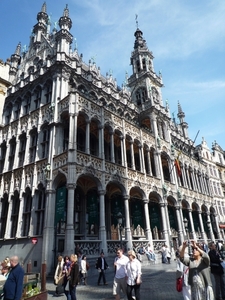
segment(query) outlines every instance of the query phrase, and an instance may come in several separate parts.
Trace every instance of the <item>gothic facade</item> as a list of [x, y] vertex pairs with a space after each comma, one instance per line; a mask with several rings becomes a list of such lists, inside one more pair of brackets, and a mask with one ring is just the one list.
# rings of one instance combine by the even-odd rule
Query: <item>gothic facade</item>
[[[121, 244], [128, 249], [151, 243], [157, 249], [164, 243], [175, 249], [187, 236], [203, 241], [220, 239], [225, 236], [219, 225], [221, 221], [215, 197], [210, 182], [210, 174], [206, 163], [198, 154], [193, 142], [188, 136], [188, 126], [180, 104], [178, 104], [178, 113], [179, 125], [171, 118], [168, 103], [163, 104], [161, 89], [163, 85], [161, 74], [157, 75], [154, 69], [152, 52], [148, 48], [141, 29], [137, 28], [134, 35], [134, 46], [131, 56], [132, 74], [120, 89], [110, 73], [105, 78], [92, 60], [87, 65], [78, 53], [77, 49], [71, 50], [73, 37], [70, 32], [72, 21], [69, 16], [69, 8], [65, 8], [59, 20], [59, 30], [51, 28], [45, 2], [37, 16], [37, 23], [33, 28], [29, 46], [26, 50], [19, 43], [12, 57], [9, 72], [10, 87], [5, 100], [3, 115], [3, 127], [0, 133], [0, 198], [0, 242], [4, 253], [17, 254], [26, 264], [31, 258], [34, 270], [40, 269], [41, 263], [46, 259], [49, 273], [54, 263], [54, 258], [58, 253], [69, 254], [74, 252], [75, 247], [79, 247], [89, 255], [96, 256], [102, 250], [108, 254], [114, 253], [115, 247]], [[185, 229], [184, 219], [188, 219], [188, 224]], [[220, 196], [220, 201], [224, 200], [224, 196]]]

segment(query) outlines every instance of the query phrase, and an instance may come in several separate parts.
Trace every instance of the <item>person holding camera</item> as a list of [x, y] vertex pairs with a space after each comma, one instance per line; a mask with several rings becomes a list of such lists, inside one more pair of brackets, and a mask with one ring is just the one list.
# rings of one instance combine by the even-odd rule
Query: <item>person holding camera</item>
[[210, 259], [207, 253], [205, 253], [201, 245], [194, 241], [190, 241], [193, 252], [192, 258], [189, 254], [188, 256], [185, 256], [185, 250], [188, 245], [188, 241], [184, 241], [180, 253], [180, 259], [183, 264], [189, 267], [189, 272], [188, 283], [191, 287], [191, 294], [192, 300], [214, 300], [214, 296], [211, 279], [209, 265], [210, 267]]

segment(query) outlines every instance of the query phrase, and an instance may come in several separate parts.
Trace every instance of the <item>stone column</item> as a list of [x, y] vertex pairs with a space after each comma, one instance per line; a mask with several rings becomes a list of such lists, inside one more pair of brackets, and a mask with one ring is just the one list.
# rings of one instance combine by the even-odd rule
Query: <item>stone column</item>
[[111, 162], [115, 163], [114, 147], [114, 134], [112, 130], [110, 133], [110, 143], [111, 157]]
[[129, 197], [127, 194], [125, 197], [124, 195], [124, 199], [125, 215], [125, 237], [127, 241], [127, 249], [132, 249], [133, 247], [132, 243], [132, 239], [130, 227], [130, 218], [129, 207], [129, 203], [128, 201]]
[[146, 238], [151, 244], [152, 246], [152, 234], [150, 226], [150, 219], [148, 205], [149, 201], [146, 199], [144, 199], [144, 210], [145, 214], [146, 226]]
[[152, 172], [150, 158], [150, 149], [147, 149], [147, 162], [149, 170], [149, 175], [153, 176], [152, 175]]
[[191, 227], [191, 231], [193, 239], [196, 240], [197, 240], [196, 234], [194, 228], [193, 220], [192, 213], [192, 209], [188, 209], [189, 215], [189, 219]]
[[132, 141], [130, 141], [131, 156], [131, 163], [132, 165], [131, 167], [134, 171], [135, 169], [134, 154], [133, 144], [135, 143]]
[[161, 212], [162, 220], [162, 224], [164, 239], [166, 240], [166, 244], [169, 245], [169, 236], [166, 224], [165, 208], [165, 206], [166, 204], [162, 202], [159, 203]]
[[180, 206], [178, 205], [175, 206], [177, 220], [178, 228], [178, 236], [179, 244], [181, 245], [184, 240], [183, 232], [181, 223], [180, 214]]
[[88, 154], [90, 154], [90, 120], [86, 120], [86, 139], [85, 152]]
[[216, 214], [214, 214], [216, 228], [218, 236], [218, 239], [221, 240], [222, 240], [221, 234], [220, 230], [219, 225], [218, 215]]
[[[54, 264], [54, 260], [52, 251], [49, 251], [49, 249], [54, 249], [55, 235], [55, 228], [54, 224], [55, 218], [55, 213], [51, 213], [53, 207], [55, 210], [55, 201], [56, 199], [55, 190], [50, 189], [46, 189], [46, 198], [45, 217], [43, 233], [42, 254], [42, 262], [46, 261], [48, 262], [47, 267], [47, 273], [48, 273], [55, 267]], [[70, 250], [74, 251], [74, 235], [72, 240], [73, 248], [70, 248]], [[74, 253], [72, 252], [64, 252], [67, 253]]]
[[123, 136], [120, 136], [121, 150], [121, 165], [124, 166], [124, 153], [123, 140]]
[[209, 230], [209, 234], [211, 241], [215, 241], [215, 238], [213, 233], [211, 221], [210, 217], [210, 213], [208, 211], [207, 213], [207, 226]]
[[140, 167], [140, 171], [143, 172], [143, 167], [142, 152], [142, 147], [140, 144], [138, 147], [139, 151], [139, 155]]
[[67, 218], [66, 223], [65, 242], [65, 253], [73, 253], [74, 251], [74, 208], [74, 204], [75, 184], [69, 183], [67, 185], [68, 195], [67, 200], [68, 198], [67, 205]]
[[99, 233], [99, 237], [101, 241], [101, 248], [105, 254], [106, 252], [107, 254], [107, 241], [106, 234], [105, 217], [106, 213], [105, 212], [105, 191], [103, 190], [101, 191], [99, 191], [100, 201], [100, 222]]
[[204, 228], [202, 219], [202, 215], [201, 211], [198, 211], [199, 217], [199, 221], [200, 225], [201, 235], [202, 239], [206, 240], [206, 238]]
[[99, 125], [98, 127], [99, 135], [99, 157], [103, 159], [104, 159], [104, 134], [103, 127], [104, 129], [103, 125]]

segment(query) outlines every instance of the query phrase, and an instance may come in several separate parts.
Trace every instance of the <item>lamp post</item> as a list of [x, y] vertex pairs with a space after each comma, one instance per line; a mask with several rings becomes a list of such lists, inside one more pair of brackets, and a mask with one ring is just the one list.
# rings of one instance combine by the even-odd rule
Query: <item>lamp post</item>
[[120, 237], [120, 246], [122, 250], [122, 233], [123, 227], [122, 226], [123, 220], [123, 216], [121, 212], [120, 211], [117, 215], [117, 219], [119, 227]]
[[188, 242], [188, 252], [189, 256], [192, 256], [193, 252], [192, 254], [192, 249], [189, 236], [188, 225], [188, 221], [185, 217], [183, 221], [186, 233], [186, 235]]

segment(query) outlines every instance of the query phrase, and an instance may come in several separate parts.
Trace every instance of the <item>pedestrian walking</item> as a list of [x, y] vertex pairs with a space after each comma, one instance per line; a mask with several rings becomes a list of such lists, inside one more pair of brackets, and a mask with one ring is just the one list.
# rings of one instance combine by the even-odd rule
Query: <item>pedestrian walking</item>
[[222, 298], [224, 300], [225, 298], [225, 285], [224, 270], [222, 266], [221, 267], [221, 262], [223, 261], [219, 253], [216, 249], [216, 245], [214, 242], [210, 242], [209, 245], [210, 250], [208, 253], [210, 260], [211, 273], [213, 274], [215, 281], [215, 292], [216, 300], [218, 300]]
[[57, 285], [56, 290], [56, 295], [60, 295], [60, 294], [64, 293], [64, 289], [63, 284], [64, 280], [63, 267], [64, 261], [62, 255], [58, 256], [56, 270], [55, 268], [54, 281], [55, 285]]
[[98, 269], [99, 273], [98, 280], [97, 284], [100, 285], [101, 279], [102, 277], [103, 281], [103, 284], [106, 285], [107, 285], [105, 274], [105, 271], [108, 267], [108, 265], [104, 256], [104, 252], [101, 252], [100, 256], [97, 260], [96, 267]]
[[64, 276], [64, 280], [63, 284], [64, 288], [64, 292], [66, 296], [67, 300], [71, 300], [71, 296], [69, 288], [69, 280], [70, 268], [71, 264], [69, 256], [65, 256], [64, 259], [63, 270], [62, 272]]
[[135, 298], [136, 300], [140, 300], [140, 296], [141, 276], [141, 264], [140, 262], [136, 257], [135, 251], [131, 250], [129, 251], [128, 252], [128, 256], [129, 260], [126, 266], [127, 282], [127, 296], [128, 300], [133, 300], [133, 299], [132, 295], [134, 291]]
[[77, 261], [77, 255], [73, 254], [71, 254], [70, 259], [71, 263], [70, 272], [70, 290], [71, 300], [77, 300], [76, 295], [76, 288], [78, 284], [79, 278], [79, 267]]
[[116, 254], [117, 252], [117, 256], [114, 261], [115, 273], [115, 275], [113, 285], [113, 295], [115, 296], [115, 300], [120, 300], [120, 295], [121, 289], [126, 296], [127, 293], [126, 273], [126, 266], [129, 260], [128, 257], [123, 254], [123, 250], [120, 248], [118, 248]]
[[10, 258], [10, 263], [11, 269], [7, 279], [4, 285], [3, 291], [4, 295], [4, 300], [20, 300], [22, 296], [23, 290], [24, 271], [20, 265], [19, 262], [18, 256], [14, 256]]
[[87, 285], [87, 260], [86, 260], [87, 258], [85, 254], [82, 256], [81, 265], [81, 283], [84, 283], [82, 284]]

